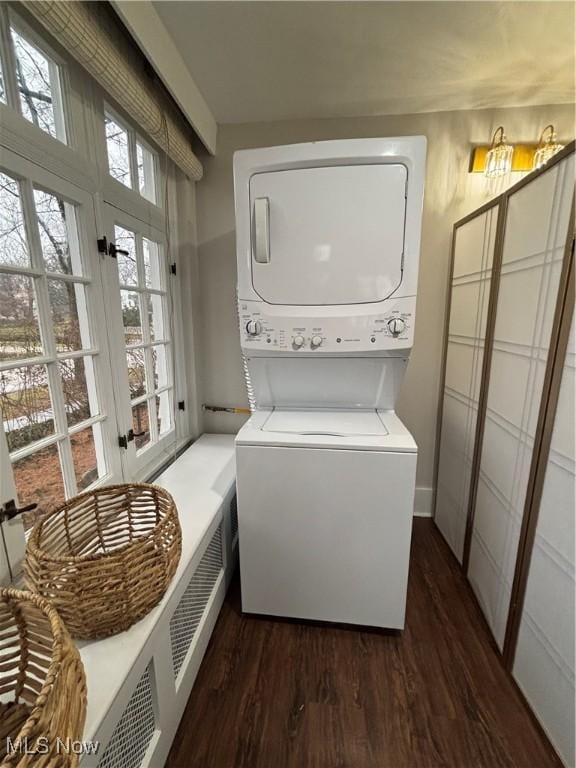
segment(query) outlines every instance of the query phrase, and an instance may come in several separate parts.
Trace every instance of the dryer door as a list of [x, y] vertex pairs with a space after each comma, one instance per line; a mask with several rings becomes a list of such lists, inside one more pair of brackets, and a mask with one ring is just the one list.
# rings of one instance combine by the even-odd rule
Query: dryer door
[[372, 164], [298, 169], [255, 174], [250, 179], [252, 262], [252, 278], [254, 289], [265, 302], [286, 305], [333, 305], [378, 302], [390, 296], [401, 284], [404, 238], [407, 168], [400, 164]]

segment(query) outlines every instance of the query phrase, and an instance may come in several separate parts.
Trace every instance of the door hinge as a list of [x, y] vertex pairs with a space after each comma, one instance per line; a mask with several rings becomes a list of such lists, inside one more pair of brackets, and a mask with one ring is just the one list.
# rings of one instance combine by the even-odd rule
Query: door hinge
[[170, 270], [171, 274], [175, 275], [177, 274], [177, 270], [176, 263], [172, 263], [170, 266]]
[[178, 402], [178, 410], [183, 411], [185, 411], [185, 401], [183, 400]]
[[113, 242], [109, 242], [105, 236], [97, 239], [98, 252], [103, 255], [108, 255], [116, 259], [118, 254], [129, 256], [129, 251], [117, 248]]

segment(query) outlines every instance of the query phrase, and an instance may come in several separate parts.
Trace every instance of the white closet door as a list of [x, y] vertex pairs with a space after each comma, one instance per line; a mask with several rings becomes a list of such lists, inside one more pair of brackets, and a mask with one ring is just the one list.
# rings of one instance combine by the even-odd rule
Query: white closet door
[[576, 343], [573, 321], [563, 374], [531, 558], [516, 651], [513, 673], [555, 747], [568, 767], [576, 763], [574, 736], [575, 708], [575, 533], [576, 507], [575, 503], [576, 457], [574, 444]]
[[574, 162], [572, 155], [512, 194], [509, 199], [503, 246], [502, 261], [486, 407], [485, 424], [478, 479], [468, 576], [499, 646], [503, 647], [533, 446], [556, 305], [573, 193]]
[[487, 316], [498, 213], [497, 205], [457, 227], [455, 232], [450, 310], [446, 356], [446, 360], [435, 513], [435, 521], [458, 559], [462, 562], [463, 549], [469, 500], [470, 485]]

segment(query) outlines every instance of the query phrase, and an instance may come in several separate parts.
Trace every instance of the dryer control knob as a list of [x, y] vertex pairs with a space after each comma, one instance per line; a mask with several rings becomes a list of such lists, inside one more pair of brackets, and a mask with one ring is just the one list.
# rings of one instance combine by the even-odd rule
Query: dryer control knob
[[246, 330], [249, 336], [256, 336], [260, 334], [262, 330], [261, 322], [257, 320], [250, 320], [246, 325]]
[[314, 335], [311, 339], [311, 348], [315, 348], [319, 347], [322, 343], [322, 337], [318, 335]]
[[296, 335], [293, 339], [293, 346], [296, 348], [300, 348], [304, 345], [305, 341], [305, 338], [301, 335]]
[[392, 318], [388, 320], [387, 326], [390, 332], [393, 336], [397, 336], [401, 334], [405, 329], [406, 325], [405, 321], [401, 318]]

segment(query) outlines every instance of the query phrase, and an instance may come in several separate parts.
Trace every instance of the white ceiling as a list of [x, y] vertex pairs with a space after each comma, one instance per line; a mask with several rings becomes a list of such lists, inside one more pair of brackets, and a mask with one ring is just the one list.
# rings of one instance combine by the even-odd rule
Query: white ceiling
[[354, 116], [574, 102], [574, 5], [570, 2], [371, 2], [180, 2], [157, 0], [153, 3], [218, 123]]

